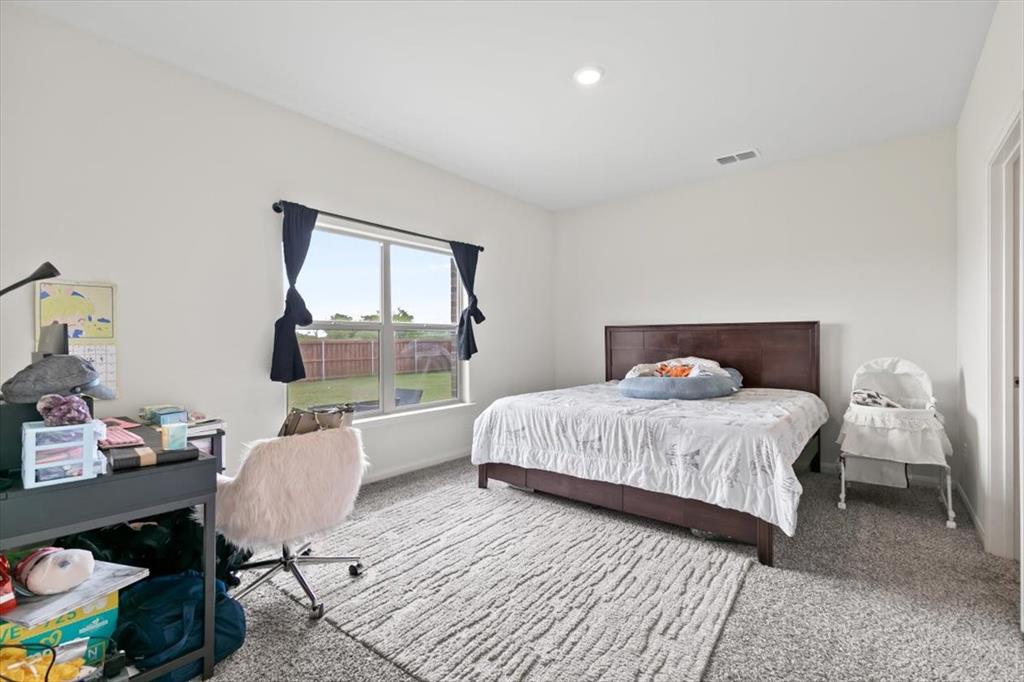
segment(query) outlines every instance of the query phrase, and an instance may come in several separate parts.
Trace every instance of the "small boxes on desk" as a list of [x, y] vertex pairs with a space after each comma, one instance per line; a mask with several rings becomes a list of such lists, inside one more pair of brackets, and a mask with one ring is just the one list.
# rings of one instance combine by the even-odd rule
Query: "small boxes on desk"
[[169, 450], [183, 450], [187, 448], [188, 444], [187, 438], [188, 434], [188, 427], [187, 423], [169, 423], [159, 427], [161, 438], [161, 448], [166, 451]]
[[97, 442], [105, 431], [105, 426], [100, 422], [94, 420], [86, 423], [62, 426], [46, 426], [44, 422], [26, 422], [22, 424], [22, 482], [25, 489], [94, 478], [100, 472], [96, 465]]
[[140, 416], [142, 420], [155, 426], [160, 427], [168, 424], [183, 423], [187, 424], [188, 420], [188, 412], [183, 408], [178, 406], [168, 405], [156, 405], [154, 406], [145, 406], [140, 411]]

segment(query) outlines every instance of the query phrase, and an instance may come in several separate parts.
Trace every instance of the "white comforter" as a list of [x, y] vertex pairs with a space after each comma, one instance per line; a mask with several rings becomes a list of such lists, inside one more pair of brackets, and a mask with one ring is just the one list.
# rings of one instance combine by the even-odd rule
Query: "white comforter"
[[581, 478], [615, 483], [702, 501], [750, 513], [779, 527], [790, 537], [795, 532], [801, 485], [791, 467], [810, 438], [827, 421], [827, 408], [820, 398], [807, 392], [777, 389], [743, 389], [729, 397], [697, 401], [636, 399], [621, 397], [615, 381], [503, 398], [494, 402], [475, 420], [472, 454], [474, 464], [499, 462], [571, 475]]

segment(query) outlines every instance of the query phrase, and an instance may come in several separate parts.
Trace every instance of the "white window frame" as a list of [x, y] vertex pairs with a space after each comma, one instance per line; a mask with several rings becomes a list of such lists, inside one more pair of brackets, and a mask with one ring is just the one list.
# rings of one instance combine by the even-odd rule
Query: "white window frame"
[[[458, 359], [457, 338], [458, 321], [447, 324], [393, 322], [392, 318], [390, 246], [395, 245], [427, 251], [452, 257], [452, 249], [412, 238], [398, 238], [385, 231], [361, 226], [338, 219], [319, 217], [314, 229], [380, 243], [380, 285], [379, 295], [381, 318], [380, 322], [323, 320], [314, 320], [312, 324], [297, 328], [303, 330], [316, 330], [377, 331], [379, 356], [378, 409], [356, 412], [356, 420], [391, 414], [399, 414], [467, 403], [469, 399], [467, 363]], [[455, 355], [452, 365], [456, 378], [456, 396], [449, 399], [403, 406], [395, 405], [395, 349], [396, 331], [453, 331], [456, 335]], [[464, 308], [464, 289], [459, 279], [456, 289], [456, 315]]]

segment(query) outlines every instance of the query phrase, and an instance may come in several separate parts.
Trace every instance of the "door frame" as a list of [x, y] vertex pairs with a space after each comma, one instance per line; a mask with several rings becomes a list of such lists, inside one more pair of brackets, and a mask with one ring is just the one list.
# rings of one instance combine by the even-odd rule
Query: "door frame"
[[[986, 473], [988, 495], [983, 502], [986, 508], [985, 550], [998, 555], [1013, 556], [1014, 465], [1013, 430], [1016, 422], [1020, 429], [1021, 443], [1024, 444], [1024, 399], [1020, 400], [1019, 413], [1014, 414], [1012, 369], [1015, 351], [1024, 359], [1024, 329], [1018, 327], [1017, 338], [1022, 347], [1015, 349], [1010, 341], [1014, 317], [1013, 233], [1013, 162], [1022, 155], [1022, 112], [1017, 110], [989, 161], [988, 169], [989, 275], [989, 354], [990, 434]], [[1024, 283], [1024, 256], [1016, 272], [1019, 281]], [[1017, 480], [1017, 492], [1024, 491], [1024, 481]], [[1020, 325], [1024, 328], [1024, 309], [1018, 317]], [[1020, 238], [1020, 254], [1024, 255], [1024, 238]], [[1022, 583], [1022, 614], [1024, 614], [1024, 583]]]

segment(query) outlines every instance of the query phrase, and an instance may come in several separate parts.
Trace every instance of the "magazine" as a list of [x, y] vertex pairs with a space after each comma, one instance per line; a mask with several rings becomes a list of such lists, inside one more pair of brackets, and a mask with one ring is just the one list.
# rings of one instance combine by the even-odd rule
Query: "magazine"
[[11, 622], [24, 627], [32, 627], [46, 622], [83, 606], [145, 578], [149, 575], [149, 569], [101, 561], [96, 561], [92, 576], [76, 588], [59, 594], [43, 596], [31, 596], [17, 595], [17, 606], [4, 614], [0, 620]]

